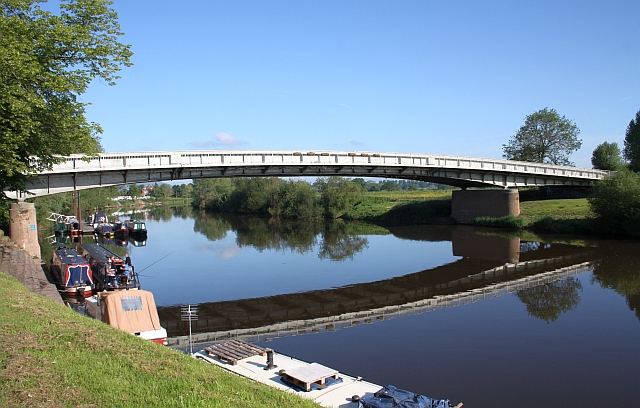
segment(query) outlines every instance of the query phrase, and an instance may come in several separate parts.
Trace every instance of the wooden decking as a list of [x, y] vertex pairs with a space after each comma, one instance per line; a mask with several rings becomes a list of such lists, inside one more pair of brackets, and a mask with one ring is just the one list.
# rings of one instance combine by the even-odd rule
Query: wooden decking
[[234, 340], [218, 344], [205, 348], [205, 350], [210, 356], [214, 356], [220, 359], [235, 365], [241, 360], [250, 357], [258, 355], [264, 356], [266, 353], [266, 349], [249, 343], [242, 340]]
[[317, 363], [311, 363], [311, 364], [298, 367], [293, 370], [286, 372], [288, 371], [283, 370], [282, 374], [282, 379], [291, 383], [301, 388], [306, 391], [310, 391], [312, 385], [315, 384], [322, 388], [326, 388], [325, 383], [327, 378], [333, 378], [337, 380], [339, 377], [338, 371], [324, 366]]

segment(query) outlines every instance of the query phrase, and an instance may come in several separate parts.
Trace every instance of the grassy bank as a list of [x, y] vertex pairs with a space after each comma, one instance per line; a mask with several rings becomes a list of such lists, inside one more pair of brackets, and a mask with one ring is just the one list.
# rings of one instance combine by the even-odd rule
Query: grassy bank
[[[439, 224], [455, 223], [450, 217], [451, 211], [451, 190], [418, 190], [420, 191], [368, 192], [355, 208], [347, 213], [345, 218], [368, 221], [388, 225]], [[553, 199], [524, 201], [520, 203], [521, 215], [516, 217], [491, 218], [487, 217], [477, 220], [476, 225], [492, 227], [529, 230], [538, 233], [579, 234], [602, 234], [604, 230], [592, 212], [587, 199], [579, 198], [575, 199]]]
[[32, 293], [16, 280], [0, 272], [0, 360], [2, 367], [0, 374], [0, 406], [15, 407], [27, 406], [98, 407], [284, 407], [318, 407], [313, 402], [239, 377], [170, 349], [142, 340], [57, 304], [47, 298]]
[[450, 215], [451, 211], [451, 198], [452, 190], [418, 190], [416, 191], [389, 191], [369, 192], [364, 195], [362, 201], [346, 214], [344, 218], [358, 220], [363, 220], [393, 225], [431, 224], [438, 223], [451, 223]]

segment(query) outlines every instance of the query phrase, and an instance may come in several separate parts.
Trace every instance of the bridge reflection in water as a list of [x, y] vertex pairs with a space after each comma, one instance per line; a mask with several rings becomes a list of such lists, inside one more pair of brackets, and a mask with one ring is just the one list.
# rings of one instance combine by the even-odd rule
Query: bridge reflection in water
[[[475, 234], [471, 228], [454, 228], [451, 236], [453, 255], [463, 257], [454, 262], [427, 270], [387, 279], [335, 288], [257, 298], [199, 304], [199, 320], [192, 323], [193, 342], [204, 343], [239, 338], [254, 341], [263, 341], [270, 338], [332, 330], [384, 320], [403, 315], [421, 313], [441, 308], [452, 307], [556, 281], [585, 272], [589, 269], [590, 248], [559, 244], [542, 244], [535, 242], [521, 242], [519, 238], [505, 238], [501, 236], [482, 236]], [[181, 306], [158, 307], [161, 323], [168, 330], [170, 346], [182, 347], [188, 344], [188, 323], [181, 321]], [[399, 238], [413, 239], [403, 232], [416, 229], [389, 228]]]

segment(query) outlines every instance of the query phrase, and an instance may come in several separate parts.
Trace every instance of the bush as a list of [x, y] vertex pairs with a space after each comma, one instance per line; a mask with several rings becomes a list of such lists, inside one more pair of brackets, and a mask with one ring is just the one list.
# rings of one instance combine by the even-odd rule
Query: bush
[[622, 170], [596, 183], [593, 189], [593, 194], [589, 201], [592, 210], [598, 217], [604, 232], [634, 236], [640, 236], [640, 175], [636, 173], [626, 170]]
[[516, 229], [522, 229], [525, 223], [524, 219], [513, 216], [509, 216], [499, 217], [498, 218], [492, 217], [477, 217], [474, 221], [474, 225], [478, 226], [489, 227], [505, 228]]

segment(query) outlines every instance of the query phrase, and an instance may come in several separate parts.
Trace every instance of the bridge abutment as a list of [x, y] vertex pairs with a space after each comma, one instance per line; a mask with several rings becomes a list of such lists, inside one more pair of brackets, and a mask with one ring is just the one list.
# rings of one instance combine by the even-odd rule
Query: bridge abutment
[[477, 217], [485, 216], [498, 218], [511, 215], [516, 216], [520, 215], [519, 194], [516, 189], [505, 189], [503, 190], [459, 190], [453, 191], [452, 198], [452, 212], [451, 216], [459, 223], [464, 224], [472, 224]]
[[41, 249], [38, 240], [36, 216], [35, 204], [26, 202], [19, 202], [10, 204], [9, 214], [11, 219], [10, 226], [10, 236], [11, 240], [33, 257], [41, 257]]

